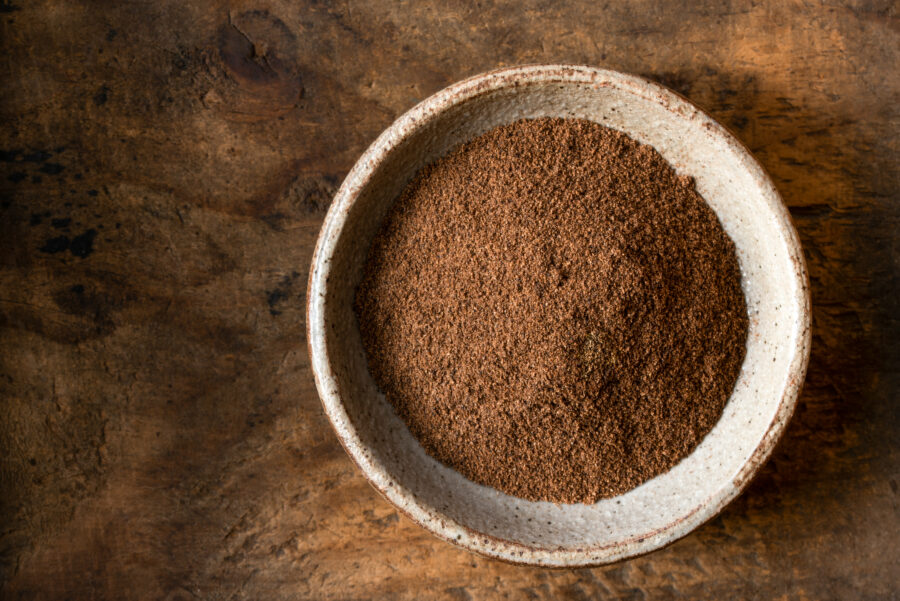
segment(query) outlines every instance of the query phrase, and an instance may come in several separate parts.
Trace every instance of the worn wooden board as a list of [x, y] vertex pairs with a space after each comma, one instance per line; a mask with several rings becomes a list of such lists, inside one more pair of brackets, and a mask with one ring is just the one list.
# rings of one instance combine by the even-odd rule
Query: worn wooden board
[[[900, 597], [899, 300], [900, 23], [894, 1], [738, 1], [536, 2], [327, 2], [264, 0], [212, 4], [193, 0], [129, 3], [76, 0], [4, 0], [0, 5], [2, 72], [0, 150], [0, 592], [8, 599], [645, 599], [887, 599]], [[357, 473], [330, 430], [317, 401], [304, 340], [304, 291], [313, 244], [331, 195], [356, 158], [383, 128], [412, 104], [453, 81], [497, 66], [530, 62], [566, 62], [605, 66], [647, 75], [687, 95], [733, 129], [769, 169], [791, 209], [805, 246], [813, 285], [815, 333], [808, 383], [786, 438], [756, 482], [717, 519], [665, 550], [617, 566], [565, 572], [513, 567], [471, 555], [434, 539], [396, 513]]]

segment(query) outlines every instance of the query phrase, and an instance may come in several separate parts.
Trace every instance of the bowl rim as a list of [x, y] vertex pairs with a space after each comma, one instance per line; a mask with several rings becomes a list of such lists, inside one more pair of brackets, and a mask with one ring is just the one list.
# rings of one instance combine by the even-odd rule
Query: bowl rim
[[[764, 168], [738, 138], [682, 95], [642, 77], [612, 70], [579, 65], [539, 64], [508, 67], [485, 72], [452, 84], [420, 102], [395, 120], [363, 153], [346, 176], [325, 217], [312, 257], [307, 290], [307, 344], [316, 387], [326, 414], [342, 446], [372, 486], [397, 509], [436, 537], [479, 554], [517, 564], [551, 567], [584, 567], [605, 565], [654, 551], [683, 537], [717, 515], [741, 493], [771, 455], [794, 411], [808, 364], [811, 341], [811, 302], [807, 269], [797, 233], [784, 202]], [[531, 546], [476, 531], [443, 514], [439, 509], [421, 503], [412, 491], [400, 485], [377, 463], [372, 461], [345, 410], [330, 362], [325, 333], [325, 297], [332, 253], [347, 216], [356, 199], [386, 156], [418, 129], [444, 111], [484, 94], [534, 83], [589, 84], [598, 87], [615, 87], [660, 105], [682, 118], [697, 122], [732, 150], [741, 164], [765, 192], [764, 197], [787, 243], [796, 286], [794, 298], [799, 318], [795, 328], [798, 333], [778, 408], [760, 442], [732, 480], [688, 513], [658, 530], [606, 545], [574, 549]]]

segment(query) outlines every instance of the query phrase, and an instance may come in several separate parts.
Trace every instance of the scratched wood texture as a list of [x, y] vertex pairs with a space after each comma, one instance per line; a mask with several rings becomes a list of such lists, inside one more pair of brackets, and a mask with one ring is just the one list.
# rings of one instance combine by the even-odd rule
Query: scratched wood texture
[[[900, 599], [900, 327], [900, 180], [898, 175], [900, 28], [896, 1], [694, 1], [467, 3], [458, 0], [327, 2], [289, 0], [116, 2], [77, 0], [1, 0], [2, 68], [0, 151], [0, 596], [6, 599], [373, 599], [459, 601], [505, 599]], [[304, 338], [305, 285], [313, 244], [332, 194], [361, 151], [396, 117], [422, 98], [463, 77], [503, 65], [534, 62], [584, 63], [644, 74], [685, 94], [734, 130], [768, 168], [790, 208], [805, 247], [814, 295], [814, 343], [807, 384], [785, 439], [753, 485], [720, 516], [668, 549], [612, 567], [561, 571], [515, 567], [474, 556], [435, 539], [400, 516], [370, 488], [345, 456], [319, 407]]]

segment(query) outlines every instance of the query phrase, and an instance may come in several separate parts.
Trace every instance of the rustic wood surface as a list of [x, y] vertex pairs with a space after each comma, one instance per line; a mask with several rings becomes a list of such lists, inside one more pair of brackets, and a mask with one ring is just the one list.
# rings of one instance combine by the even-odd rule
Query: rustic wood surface
[[[439, 599], [897, 599], [900, 595], [900, 376], [900, 235], [900, 109], [900, 25], [896, 1], [566, 2], [374, 1], [341, 3], [284, 0], [119, 2], [76, 0], [1, 0], [2, 79], [0, 144], [0, 592], [7, 599]], [[371, 489], [345, 456], [319, 407], [304, 342], [304, 293], [313, 244], [331, 196], [359, 154], [398, 114], [449, 83], [498, 66], [532, 62], [584, 63], [644, 74], [683, 93], [733, 129], [764, 163], [789, 204], [805, 247], [813, 286], [815, 337], [807, 384], [785, 439], [757, 480], [720, 516], [669, 548], [613, 567], [560, 571], [515, 567], [474, 556], [433, 538], [397, 513]]]

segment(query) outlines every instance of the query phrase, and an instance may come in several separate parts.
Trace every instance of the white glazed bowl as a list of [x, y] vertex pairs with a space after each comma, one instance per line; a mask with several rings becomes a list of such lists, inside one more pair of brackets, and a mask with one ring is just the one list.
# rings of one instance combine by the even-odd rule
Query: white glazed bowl
[[[405, 113], [370, 146], [346, 177], [325, 219], [313, 258], [308, 291], [308, 339], [316, 384], [326, 412], [346, 450], [377, 490], [406, 515], [439, 537], [476, 552], [512, 562], [549, 566], [578, 566], [604, 564], [651, 551], [680, 538], [715, 515], [740, 492], [770, 454], [792, 414], [807, 365], [810, 342], [810, 304], [807, 275], [796, 232], [772, 182], [747, 149], [719, 124], [674, 92], [635, 76], [585, 67], [550, 65], [509, 68], [480, 75], [445, 88]], [[750, 318], [746, 359], [721, 419], [699, 446], [673, 469], [620, 496], [589, 505], [561, 505], [523, 500], [474, 483], [428, 456], [378, 390], [368, 371], [353, 308], [353, 298], [368, 248], [389, 206], [417, 170], [457, 145], [496, 126], [520, 119], [546, 116], [584, 118], [622, 131], [638, 141], [653, 146], [682, 174], [690, 175], [736, 245]]]

